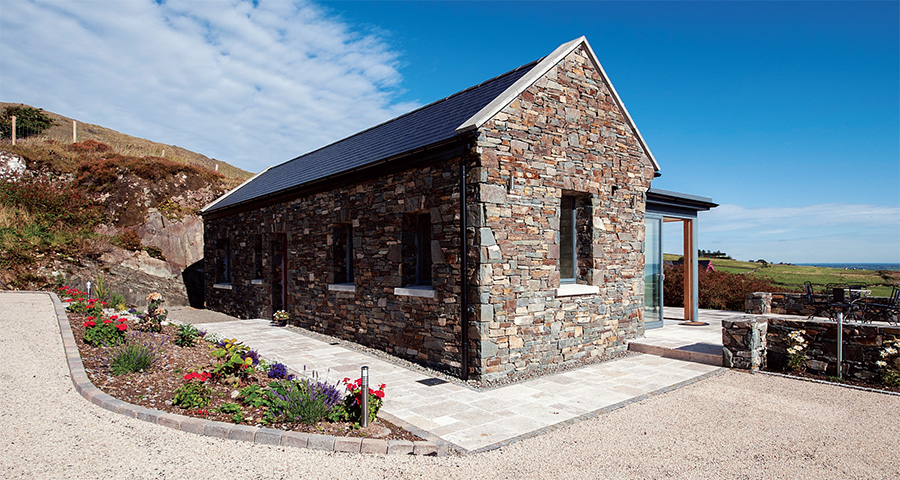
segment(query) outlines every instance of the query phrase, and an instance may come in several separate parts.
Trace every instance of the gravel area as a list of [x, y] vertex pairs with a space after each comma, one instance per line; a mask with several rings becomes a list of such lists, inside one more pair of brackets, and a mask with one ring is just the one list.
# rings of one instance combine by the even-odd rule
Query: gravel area
[[0, 411], [0, 478], [475, 478], [810, 478], [897, 478], [900, 474], [900, 397], [763, 375], [728, 372], [560, 430], [482, 454], [457, 457], [405, 457], [334, 453], [262, 445], [200, 436], [128, 418], [94, 406], [75, 392], [68, 375], [52, 303], [45, 294], [0, 293], [0, 396], [4, 404]]

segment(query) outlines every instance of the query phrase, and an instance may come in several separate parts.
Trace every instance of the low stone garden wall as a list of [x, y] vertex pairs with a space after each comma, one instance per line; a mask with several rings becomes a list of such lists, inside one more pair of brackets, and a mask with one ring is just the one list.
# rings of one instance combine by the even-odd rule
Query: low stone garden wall
[[[755, 292], [747, 295], [745, 302], [745, 313], [761, 315], [796, 315], [809, 316], [815, 313], [815, 309], [809, 305], [807, 298], [805, 293], [781, 293]], [[889, 299], [886, 297], [867, 297], [870, 299], [879, 303], [886, 303]]]
[[[773, 316], [757, 317], [745, 316], [723, 321], [723, 353], [726, 367], [752, 369], [763, 368], [774, 371], [786, 370], [788, 358], [787, 349], [791, 346], [788, 336], [792, 331], [805, 330], [803, 337], [808, 342], [804, 352], [808, 358], [807, 369], [810, 373], [826, 375], [837, 375], [837, 322], [825, 320], [786, 319]], [[892, 342], [900, 337], [900, 327], [892, 326], [845, 324], [843, 328], [843, 377], [863, 380], [876, 380], [882, 371], [875, 361], [882, 360], [880, 353], [886, 342]]]

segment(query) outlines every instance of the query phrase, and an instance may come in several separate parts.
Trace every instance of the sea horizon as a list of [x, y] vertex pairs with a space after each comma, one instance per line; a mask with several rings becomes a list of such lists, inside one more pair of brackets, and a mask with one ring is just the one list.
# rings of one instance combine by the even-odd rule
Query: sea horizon
[[853, 263], [842, 263], [816, 262], [814, 263], [794, 263], [794, 265], [803, 266], [813, 266], [827, 268], [834, 268], [856, 270], [891, 270], [900, 271], [900, 263], [882, 262], [884, 263], [863, 263], [859, 262]]

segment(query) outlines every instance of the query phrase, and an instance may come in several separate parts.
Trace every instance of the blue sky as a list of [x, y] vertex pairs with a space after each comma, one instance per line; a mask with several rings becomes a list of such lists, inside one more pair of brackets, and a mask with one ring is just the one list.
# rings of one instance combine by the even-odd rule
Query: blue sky
[[[153, 140], [180, 145], [255, 172], [546, 55], [560, 44], [585, 34], [663, 169], [653, 187], [708, 196], [722, 206], [702, 215], [700, 248], [725, 251], [737, 258], [792, 262], [900, 262], [900, 2], [325, 2], [101, 1], [79, 2], [0, 0], [0, 100], [26, 103]], [[667, 233], [667, 251], [679, 251], [680, 239]]]

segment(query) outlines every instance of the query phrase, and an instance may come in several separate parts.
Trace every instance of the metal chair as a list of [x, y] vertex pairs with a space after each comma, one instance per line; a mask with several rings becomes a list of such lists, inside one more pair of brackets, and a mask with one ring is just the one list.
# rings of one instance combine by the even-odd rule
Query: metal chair
[[900, 324], [900, 297], [900, 285], [893, 285], [891, 295], [885, 303], [875, 301], [866, 303], [866, 317], [867, 321], [883, 321], [892, 324]]
[[858, 283], [856, 284], [846, 284], [847, 296], [846, 300], [849, 305], [846, 312], [845, 317], [848, 321], [864, 322], [867, 316], [867, 308], [866, 295], [869, 293], [867, 284]]
[[827, 295], [819, 295], [815, 294], [811, 282], [807, 281], [804, 284], [807, 303], [813, 309], [813, 313], [808, 316], [808, 320], [819, 315], [828, 308], [829, 301]]

